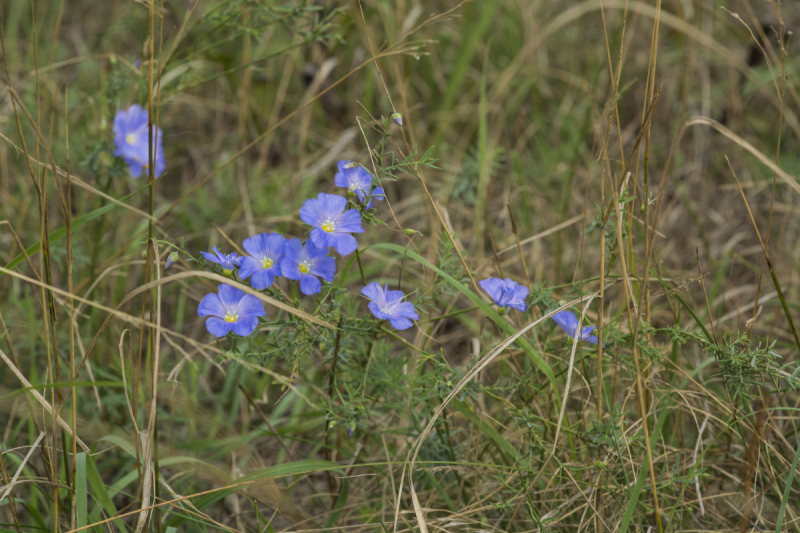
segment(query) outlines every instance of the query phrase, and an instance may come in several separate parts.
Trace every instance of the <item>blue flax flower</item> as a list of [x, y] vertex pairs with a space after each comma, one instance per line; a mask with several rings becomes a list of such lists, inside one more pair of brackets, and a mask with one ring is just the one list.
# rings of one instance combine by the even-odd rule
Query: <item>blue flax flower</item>
[[418, 320], [419, 316], [412, 303], [403, 301], [404, 293], [398, 290], [389, 290], [387, 284], [383, 289], [377, 282], [373, 282], [363, 288], [361, 292], [366, 297], [371, 300], [368, 307], [374, 316], [380, 319], [386, 319], [390, 321], [391, 326], [398, 330], [405, 330], [412, 326], [411, 319]]
[[213, 248], [214, 254], [207, 252], [200, 252], [206, 260], [220, 265], [224, 274], [229, 277], [235, 268], [239, 267], [243, 258], [238, 256], [236, 252], [229, 254], [222, 254], [215, 245]]
[[325, 248], [334, 247], [339, 254], [346, 255], [356, 250], [358, 246], [356, 239], [350, 233], [364, 233], [361, 223], [360, 213], [355, 209], [345, 210], [347, 202], [345, 197], [320, 193], [316, 199], [307, 199], [299, 212], [301, 219], [306, 223], [314, 227], [310, 234], [310, 239], [319, 248]]
[[264, 290], [272, 285], [275, 277], [281, 274], [280, 264], [284, 255], [286, 238], [277, 233], [263, 233], [244, 240], [243, 247], [250, 255], [242, 258], [239, 273], [241, 280], [252, 276], [250, 285], [259, 290]]
[[327, 249], [317, 247], [312, 240], [306, 241], [305, 248], [296, 237], [286, 242], [284, 258], [281, 262], [281, 272], [284, 277], [294, 280], [300, 280], [300, 288], [302, 293], [308, 295], [319, 293], [322, 289], [318, 276], [329, 282], [333, 281], [336, 267], [334, 258], [327, 256]]
[[373, 199], [381, 201], [385, 200], [385, 195], [384, 191], [381, 187], [377, 187], [372, 191], [372, 178], [368, 171], [356, 163], [351, 161], [338, 161], [338, 171], [335, 176], [335, 186], [347, 188], [350, 193], [356, 195], [362, 204], [367, 203], [366, 208], [370, 210], [373, 206]]
[[[119, 110], [114, 118], [113, 129], [115, 136], [114, 142], [116, 149], [114, 155], [118, 157], [122, 156], [129, 169], [130, 175], [134, 178], [139, 178], [143, 172], [148, 170], [150, 160], [148, 150], [149, 139], [148, 130], [148, 113], [140, 106], [134, 103], [127, 111]], [[163, 150], [162, 139], [163, 135], [161, 129], [153, 125], [153, 135], [156, 141], [155, 168], [155, 178], [164, 173], [166, 166]]]
[[[566, 310], [562, 310], [551, 317], [561, 328], [568, 336], [570, 340], [574, 339], [578, 325], [578, 319], [572, 311]], [[596, 345], [598, 344], [598, 339], [596, 335], [590, 334], [597, 329], [595, 326], [589, 326], [582, 328], [581, 335], [579, 339]]]
[[221, 284], [218, 288], [218, 294], [211, 293], [205, 296], [198, 307], [198, 315], [202, 317], [209, 316], [205, 324], [208, 331], [217, 337], [225, 337], [232, 329], [235, 334], [244, 337], [250, 335], [256, 328], [258, 324], [258, 317], [267, 316], [262, 303], [257, 297], [245, 293], [241, 290], [226, 284]]
[[525, 300], [529, 293], [529, 289], [508, 278], [502, 280], [498, 278], [488, 278], [479, 282], [480, 286], [488, 293], [496, 305], [502, 308], [506, 308], [511, 307], [521, 312], [525, 312], [527, 308]]

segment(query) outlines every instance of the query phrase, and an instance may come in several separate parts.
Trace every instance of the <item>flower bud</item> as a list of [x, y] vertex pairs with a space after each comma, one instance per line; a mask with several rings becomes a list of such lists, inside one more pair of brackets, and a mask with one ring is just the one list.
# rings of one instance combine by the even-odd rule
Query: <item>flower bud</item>
[[175, 262], [178, 258], [178, 253], [176, 252], [172, 252], [168, 257], [165, 266], [165, 270], [170, 268]]
[[408, 229], [403, 230], [406, 235], [410, 235], [411, 236], [416, 234], [417, 233], [416, 230], [410, 228], [406, 228]]
[[403, 126], [403, 122], [402, 115], [399, 113], [395, 112], [390, 115], [390, 117], [394, 123], [401, 127]]
[[348, 425], [347, 430], [348, 439], [352, 438], [354, 431], [353, 427]]

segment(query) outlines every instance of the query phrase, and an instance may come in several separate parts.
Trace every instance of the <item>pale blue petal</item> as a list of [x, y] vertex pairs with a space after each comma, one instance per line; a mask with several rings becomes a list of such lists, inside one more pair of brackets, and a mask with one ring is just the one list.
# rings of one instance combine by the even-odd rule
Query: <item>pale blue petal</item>
[[255, 316], [250, 316], [246, 317], [240, 317], [237, 321], [233, 323], [232, 329], [234, 333], [242, 337], [246, 337], [254, 331], [258, 325], [258, 318]]
[[210, 293], [203, 298], [198, 307], [198, 315], [202, 317], [211, 315], [216, 316], [221, 318], [225, 316], [226, 311], [218, 295], [214, 293]]
[[[337, 252], [341, 255], [347, 255], [355, 251], [358, 247], [358, 243], [356, 239], [352, 235], [348, 234], [338, 234], [335, 239], [335, 248]], [[313, 237], [313, 231], [312, 234]]]
[[217, 337], [223, 337], [228, 334], [232, 327], [232, 323], [219, 318], [213, 317], [206, 320], [205, 324], [208, 331], [213, 335]]
[[318, 278], [312, 275], [308, 274], [302, 274], [300, 277], [300, 288], [302, 293], [306, 295], [311, 295], [319, 293], [321, 290], [321, 283]]

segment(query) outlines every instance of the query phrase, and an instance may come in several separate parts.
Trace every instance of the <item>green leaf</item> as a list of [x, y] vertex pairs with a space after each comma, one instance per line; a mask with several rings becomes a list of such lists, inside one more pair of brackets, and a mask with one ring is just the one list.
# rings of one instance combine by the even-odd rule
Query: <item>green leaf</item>
[[780, 533], [781, 531], [783, 521], [786, 507], [790, 497], [791, 488], [795, 474], [797, 470], [800, 459], [800, 443], [798, 443], [796, 452], [790, 469], [787, 478], [786, 483], [782, 497], [781, 503], [777, 520], [775, 532]]
[[[117, 510], [97, 469], [93, 461], [91, 456], [87, 455], [85, 460], [86, 472], [86, 477], [93, 494], [107, 516], [116, 516]], [[99, 520], [101, 512], [100, 507], [95, 507], [91, 515], [91, 522], [95, 522]], [[119, 531], [128, 531], [128, 528], [122, 520], [117, 520], [113, 523]]]
[[342, 482], [342, 486], [336, 502], [333, 507], [331, 513], [326, 521], [325, 526], [326, 533], [334, 531], [337, 523], [348, 498], [349, 490], [349, 483], [347, 478], [341, 478]]
[[76, 511], [76, 526], [80, 528], [87, 525], [87, 509], [88, 505], [87, 476], [87, 455], [84, 451], [76, 454], [75, 459], [76, 476], [75, 481]]
[[[623, 519], [619, 529], [617, 533], [626, 533], [635, 509], [638, 504], [640, 494], [645, 482], [649, 475], [649, 470], [645, 464], [640, 468], [638, 478], [633, 488], [630, 493], [629, 498]], [[660, 413], [655, 431], [651, 432], [649, 446], [653, 451], [656, 441], [656, 437], [661, 435], [663, 425], [671, 409], [667, 408], [663, 408]]]

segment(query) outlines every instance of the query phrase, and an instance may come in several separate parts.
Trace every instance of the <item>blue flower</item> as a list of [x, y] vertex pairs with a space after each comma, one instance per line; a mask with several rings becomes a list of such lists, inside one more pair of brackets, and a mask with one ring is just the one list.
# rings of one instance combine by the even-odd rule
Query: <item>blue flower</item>
[[321, 277], [329, 282], [333, 281], [336, 268], [334, 258], [327, 256], [327, 249], [317, 247], [312, 240], [306, 241], [305, 249], [297, 237], [286, 241], [284, 258], [281, 262], [281, 272], [284, 277], [294, 280], [300, 280], [300, 288], [302, 293], [308, 295], [319, 293], [321, 289], [321, 284], [317, 276]]
[[311, 241], [319, 248], [325, 248], [334, 247], [339, 254], [346, 255], [356, 250], [358, 246], [356, 239], [350, 233], [364, 233], [361, 223], [360, 213], [355, 209], [345, 210], [347, 202], [345, 197], [320, 193], [316, 199], [307, 199], [299, 212], [301, 219], [306, 223], [314, 227], [310, 234]]
[[286, 238], [277, 233], [263, 233], [244, 240], [243, 246], [250, 256], [246, 256], [241, 259], [241, 265], [238, 273], [240, 278], [244, 280], [252, 275], [251, 285], [258, 290], [263, 290], [273, 285], [274, 277], [281, 274], [280, 264], [284, 255]]
[[529, 293], [529, 289], [508, 278], [502, 280], [498, 278], [488, 278], [479, 282], [480, 286], [488, 293], [496, 305], [502, 308], [506, 308], [510, 307], [516, 309], [521, 312], [525, 312], [527, 308], [525, 300]]
[[236, 252], [229, 254], [222, 254], [215, 245], [213, 248], [214, 254], [207, 252], [200, 252], [206, 260], [220, 265], [224, 274], [229, 277], [235, 268], [240, 266], [243, 258], [238, 256]]
[[[568, 336], [570, 340], [574, 339], [578, 325], [578, 319], [572, 311], [562, 310], [551, 317], [562, 329]], [[597, 345], [598, 343], [598, 339], [596, 335], [591, 335], [592, 332], [596, 330], [596, 326], [589, 326], [582, 328], [580, 341], [581, 340]]]
[[257, 297], [245, 293], [241, 290], [226, 284], [221, 284], [218, 288], [218, 294], [211, 293], [205, 296], [198, 307], [198, 315], [202, 317], [209, 316], [205, 324], [208, 331], [217, 337], [225, 337], [232, 329], [235, 334], [244, 337], [250, 335], [256, 328], [258, 324], [258, 317], [267, 316], [262, 303]]
[[370, 300], [368, 307], [374, 316], [380, 319], [386, 319], [390, 321], [391, 326], [398, 330], [405, 330], [412, 326], [411, 319], [418, 320], [419, 316], [411, 302], [403, 302], [404, 292], [397, 290], [389, 290], [387, 285], [383, 288], [376, 282], [372, 282], [363, 288], [360, 292]]
[[[134, 178], [139, 178], [143, 172], [148, 170], [150, 158], [148, 151], [149, 138], [148, 131], [148, 113], [138, 105], [134, 103], [127, 111], [119, 110], [116, 115], [113, 124], [113, 130], [115, 134], [114, 142], [116, 149], [114, 155], [118, 157], [122, 156], [129, 169], [130, 175]], [[161, 129], [153, 125], [153, 135], [156, 140], [155, 169], [155, 178], [164, 173], [166, 166], [163, 150], [162, 139], [163, 135]]]
[[381, 187], [377, 187], [372, 191], [372, 178], [369, 172], [357, 163], [350, 161], [338, 161], [338, 171], [335, 176], [335, 186], [347, 188], [350, 193], [356, 195], [362, 204], [367, 203], [366, 208], [370, 210], [373, 206], [373, 199], [382, 201], [386, 198], [384, 191]]

